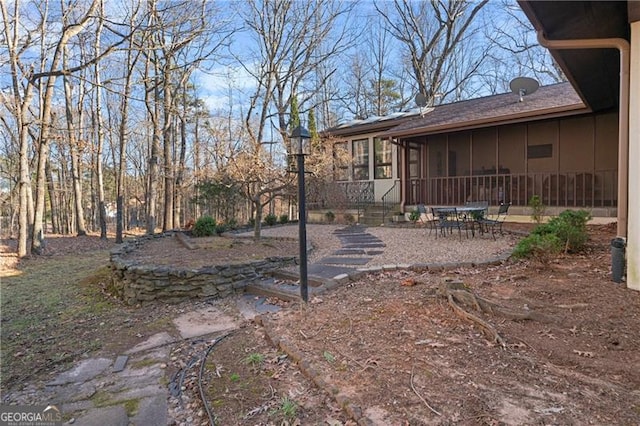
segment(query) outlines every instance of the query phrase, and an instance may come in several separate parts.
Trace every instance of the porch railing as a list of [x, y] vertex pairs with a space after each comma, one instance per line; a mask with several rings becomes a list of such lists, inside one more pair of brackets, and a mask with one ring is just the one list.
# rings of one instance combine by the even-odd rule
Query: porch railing
[[439, 177], [423, 179], [411, 179], [408, 183], [407, 204], [452, 205], [463, 204], [468, 201], [488, 201], [490, 205], [497, 205], [504, 201], [516, 206], [526, 206], [533, 195], [538, 195], [545, 206], [574, 207], [613, 207], [617, 205], [617, 170], [607, 171], [585, 171], [553, 173], [505, 174], [473, 176]]
[[400, 187], [401, 189], [400, 181], [396, 180], [391, 188], [385, 192], [381, 198], [382, 202], [382, 211], [383, 209], [382, 217], [382, 223], [386, 223], [386, 217], [390, 210], [395, 206], [400, 203], [401, 199], [401, 194]]
[[307, 207], [312, 208], [343, 209], [357, 209], [359, 215], [362, 210], [368, 205], [374, 203], [374, 186], [372, 181], [364, 181], [360, 182], [325, 182], [320, 185], [317, 184], [307, 189], [308, 195]]

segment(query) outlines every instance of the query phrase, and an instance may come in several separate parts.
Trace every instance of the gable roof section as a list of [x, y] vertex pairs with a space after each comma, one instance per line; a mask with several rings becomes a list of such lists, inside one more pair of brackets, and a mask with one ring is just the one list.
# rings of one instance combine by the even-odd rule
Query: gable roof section
[[407, 137], [432, 134], [448, 131], [457, 131], [525, 121], [529, 121], [588, 112], [590, 111], [584, 104], [569, 82], [541, 87], [532, 94], [524, 97], [523, 102], [519, 102], [519, 96], [513, 93], [509, 93], [473, 99], [449, 104], [439, 105], [423, 117], [410, 120], [399, 125], [384, 133], [387, 137]]

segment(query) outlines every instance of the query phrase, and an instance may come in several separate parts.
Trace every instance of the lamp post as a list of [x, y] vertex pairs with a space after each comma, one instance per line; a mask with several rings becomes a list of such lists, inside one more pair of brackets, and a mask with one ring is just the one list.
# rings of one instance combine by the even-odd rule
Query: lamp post
[[307, 129], [301, 126], [297, 126], [291, 133], [290, 138], [289, 154], [297, 157], [298, 188], [299, 220], [299, 254], [300, 262], [299, 266], [300, 276], [299, 280], [300, 284], [300, 293], [302, 300], [306, 303], [308, 300], [308, 285], [307, 262], [306, 222], [305, 178], [304, 163], [304, 156], [309, 154], [311, 137]]

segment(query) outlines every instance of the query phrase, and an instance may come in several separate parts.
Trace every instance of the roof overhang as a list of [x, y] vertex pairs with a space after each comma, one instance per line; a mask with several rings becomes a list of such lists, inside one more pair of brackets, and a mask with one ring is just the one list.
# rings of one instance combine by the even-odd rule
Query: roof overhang
[[[626, 40], [630, 39], [628, 4], [626, 1], [542, 1], [518, 0], [519, 4], [529, 20], [537, 31], [542, 31], [547, 39], [554, 40], [621, 38]], [[584, 102], [595, 111], [618, 107], [619, 80], [620, 69], [618, 51], [614, 49], [571, 49], [567, 50], [550, 50], [552, 55]]]
[[380, 136], [394, 138], [406, 138], [416, 136], [425, 136], [442, 133], [456, 131], [463, 131], [483, 128], [502, 125], [513, 124], [536, 121], [582, 114], [591, 112], [591, 110], [581, 105], [573, 105], [569, 107], [552, 108], [545, 110], [538, 110], [533, 114], [529, 113], [515, 114], [507, 116], [493, 117], [487, 119], [473, 120], [465, 122], [448, 123], [443, 125], [437, 125], [408, 130], [398, 129], [392, 129]]

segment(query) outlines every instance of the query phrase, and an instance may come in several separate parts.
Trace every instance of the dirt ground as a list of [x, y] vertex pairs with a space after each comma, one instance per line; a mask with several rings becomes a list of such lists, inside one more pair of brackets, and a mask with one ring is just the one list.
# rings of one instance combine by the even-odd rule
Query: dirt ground
[[[353, 414], [381, 425], [621, 424], [640, 425], [640, 294], [610, 280], [609, 242], [616, 232], [614, 226], [592, 226], [586, 253], [561, 256], [547, 265], [523, 261], [509, 261], [502, 265], [442, 271], [391, 271], [368, 276], [315, 298], [306, 306], [279, 302], [284, 308], [280, 313], [264, 315], [265, 328], [253, 322], [245, 322], [242, 328], [219, 342], [208, 355], [203, 375], [206, 397], [220, 425], [354, 425]], [[440, 289], [444, 282], [463, 282], [463, 288], [504, 308], [486, 313], [465, 305], [464, 309], [489, 325], [503, 340], [489, 339], [479, 326], [456, 314]], [[50, 256], [88, 251], [76, 238], [50, 242]], [[168, 370], [174, 372], [192, 357], [197, 346], [190, 341], [177, 349]], [[145, 309], [151, 309], [154, 316], [171, 315], [191, 305], [139, 307], [132, 311], [136, 318], [144, 318]], [[17, 347], [8, 353], [3, 349], [3, 359], [20, 359], [9, 367], [30, 369], [25, 356], [15, 354]], [[90, 323], [123, 321], [112, 313], [117, 305], [103, 314], [92, 314]], [[193, 402], [186, 408], [198, 420], [192, 424], [207, 424], [201, 403]], [[197, 397], [195, 369], [185, 380], [184, 393]], [[73, 331], [88, 339], [92, 329], [83, 330], [76, 320]], [[3, 347], [8, 336], [5, 331], [13, 318], [6, 320], [3, 306]], [[312, 370], [316, 376], [326, 386], [319, 388], [307, 377]], [[101, 334], [103, 352], [112, 347], [105, 340], [119, 337]], [[266, 336], [284, 342], [283, 349], [272, 346]], [[347, 415], [341, 408], [347, 405], [359, 408]], [[99, 251], [105, 247], [90, 239], [85, 240]], [[293, 363], [298, 355], [304, 360], [302, 369]], [[95, 302], [107, 296], [100, 292], [93, 295]], [[22, 262], [47, 262], [46, 257]], [[222, 305], [230, 301], [211, 301]]]

